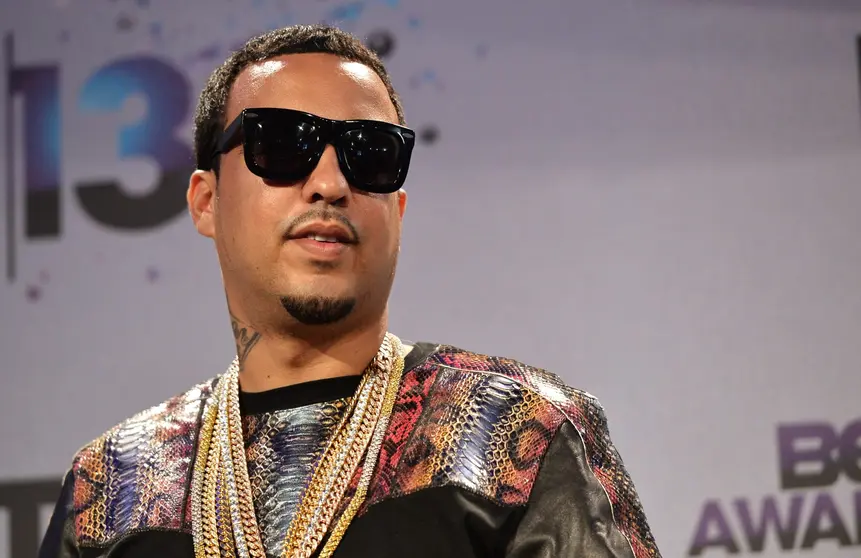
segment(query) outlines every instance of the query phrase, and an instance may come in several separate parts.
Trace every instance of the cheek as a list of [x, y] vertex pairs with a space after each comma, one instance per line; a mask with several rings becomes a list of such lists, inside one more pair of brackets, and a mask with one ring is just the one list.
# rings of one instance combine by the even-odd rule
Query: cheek
[[221, 186], [223, 202], [231, 220], [230, 224], [245, 229], [256, 230], [258, 224], [270, 214], [277, 213], [275, 209], [279, 189], [266, 186], [261, 179], [247, 170], [241, 158], [237, 156], [230, 161], [230, 165], [225, 170]]
[[373, 258], [377, 261], [388, 261], [398, 249], [400, 236], [400, 223], [397, 203], [391, 203], [387, 200], [380, 200], [375, 209], [367, 213], [368, 223], [372, 223], [374, 240]]
[[221, 234], [225, 235], [225, 240], [231, 244], [242, 243], [244, 239], [254, 238], [264, 233], [267, 227], [273, 205], [266, 194], [255, 180], [244, 177], [230, 180], [226, 176], [224, 181], [220, 184], [219, 211]]

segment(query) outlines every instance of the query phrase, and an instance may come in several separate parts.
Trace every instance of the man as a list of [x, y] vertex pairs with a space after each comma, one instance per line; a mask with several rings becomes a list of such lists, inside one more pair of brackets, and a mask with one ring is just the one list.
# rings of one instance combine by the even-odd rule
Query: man
[[115, 427], [76, 454], [41, 550], [41, 557], [335, 556], [340, 557], [659, 557], [632, 482], [611, 442], [602, 409], [593, 397], [563, 385], [556, 376], [514, 361], [428, 343], [405, 344], [387, 331], [387, 303], [395, 272], [407, 195], [402, 189], [416, 136], [405, 126], [402, 107], [380, 60], [352, 36], [324, 26], [297, 26], [256, 37], [215, 71], [202, 93], [195, 121], [196, 170], [191, 177], [187, 199], [197, 232], [213, 240], [219, 257], [238, 357], [225, 373]]

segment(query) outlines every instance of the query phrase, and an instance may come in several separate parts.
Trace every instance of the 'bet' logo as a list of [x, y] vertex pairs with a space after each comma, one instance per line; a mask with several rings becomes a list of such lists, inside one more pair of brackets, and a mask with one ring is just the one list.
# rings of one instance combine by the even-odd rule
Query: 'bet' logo
[[783, 489], [819, 487], [826, 487], [835, 484], [842, 475], [861, 484], [861, 418], [847, 425], [842, 431], [825, 422], [782, 426], [778, 428], [778, 441], [780, 456], [781, 482]]

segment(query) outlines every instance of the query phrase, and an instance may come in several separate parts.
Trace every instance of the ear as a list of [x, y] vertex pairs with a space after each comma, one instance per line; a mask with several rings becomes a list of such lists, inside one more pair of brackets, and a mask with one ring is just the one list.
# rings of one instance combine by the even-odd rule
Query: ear
[[399, 212], [399, 217], [402, 221], [406, 208], [407, 204], [407, 193], [404, 189], [400, 189], [397, 193], [397, 200]]
[[215, 208], [217, 179], [212, 171], [195, 170], [191, 175], [187, 192], [187, 200], [189, 211], [197, 231], [202, 235], [214, 239], [215, 231], [214, 212]]

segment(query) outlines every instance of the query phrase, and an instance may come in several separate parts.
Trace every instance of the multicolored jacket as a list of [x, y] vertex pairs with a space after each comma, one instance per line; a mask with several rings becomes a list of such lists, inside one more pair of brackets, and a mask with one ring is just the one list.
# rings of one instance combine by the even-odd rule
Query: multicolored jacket
[[[512, 360], [471, 353], [451, 346], [417, 343], [406, 359], [400, 390], [367, 497], [334, 556], [415, 557], [585, 558], [600, 557], [656, 558], [660, 556], [632, 481], [610, 439], [604, 410], [592, 395], [565, 386], [556, 375]], [[81, 450], [74, 459], [40, 553], [40, 558], [194, 557], [190, 513], [190, 486], [202, 409], [218, 377], [123, 422]], [[350, 394], [347, 380], [281, 389], [280, 397], [281, 408], [253, 409], [250, 398], [242, 413], [259, 414], [244, 423], [251, 478], [257, 479], [255, 501], [268, 556], [278, 556], [282, 537], [313, 463], [317, 433], [324, 437], [326, 420]]]

